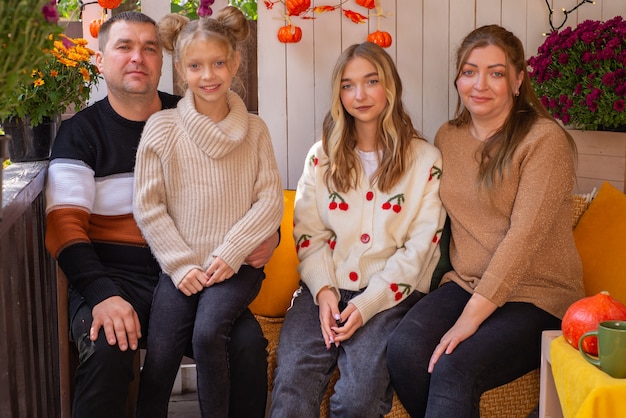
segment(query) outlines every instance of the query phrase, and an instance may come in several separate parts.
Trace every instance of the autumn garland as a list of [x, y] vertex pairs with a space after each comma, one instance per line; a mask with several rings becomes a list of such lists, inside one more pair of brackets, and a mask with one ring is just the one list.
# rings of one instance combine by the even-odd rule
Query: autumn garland
[[319, 15], [323, 13], [332, 12], [336, 10], [341, 10], [344, 16], [354, 23], [359, 24], [364, 23], [372, 17], [378, 17], [378, 29], [368, 35], [367, 41], [375, 43], [385, 48], [390, 46], [392, 42], [392, 38], [389, 33], [380, 30], [380, 18], [386, 16], [380, 4], [381, 0], [353, 0], [357, 5], [368, 10], [368, 16], [353, 10], [342, 7], [349, 0], [345, 0], [338, 5], [324, 5], [311, 7], [311, 0], [264, 0], [264, 4], [268, 10], [273, 9], [275, 5], [280, 3], [284, 5], [285, 9], [283, 16], [286, 24], [279, 28], [277, 36], [279, 41], [283, 43], [298, 43], [302, 38], [302, 29], [293, 23], [293, 18], [297, 17], [301, 19], [314, 19]]

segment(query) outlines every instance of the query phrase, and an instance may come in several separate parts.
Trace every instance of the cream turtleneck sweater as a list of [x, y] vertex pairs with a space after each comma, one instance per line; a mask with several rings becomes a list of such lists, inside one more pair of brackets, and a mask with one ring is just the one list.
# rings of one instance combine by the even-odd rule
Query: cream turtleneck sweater
[[217, 123], [196, 111], [192, 93], [188, 92], [176, 108], [158, 112], [151, 117], [146, 124], [138, 150], [135, 171], [133, 209], [135, 218], [163, 271], [170, 276], [176, 286], [192, 268], [207, 269], [215, 256], [220, 257], [236, 272], [246, 257], [279, 227], [283, 210], [282, 184], [267, 127], [259, 117], [248, 113], [244, 103], [237, 94], [230, 92], [228, 96], [229, 112], [225, 119]]

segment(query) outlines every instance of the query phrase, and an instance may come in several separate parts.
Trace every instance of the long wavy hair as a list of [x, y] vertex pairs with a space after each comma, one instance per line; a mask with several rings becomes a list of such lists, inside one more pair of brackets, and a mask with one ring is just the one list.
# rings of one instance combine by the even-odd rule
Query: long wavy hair
[[[486, 141], [479, 158], [480, 165], [478, 183], [487, 190], [493, 191], [495, 185], [502, 180], [505, 171], [509, 169], [513, 155], [535, 122], [541, 117], [552, 121], [559, 126], [554, 119], [541, 103], [533, 89], [526, 69], [527, 64], [522, 43], [513, 33], [498, 25], [488, 25], [477, 28], [467, 35], [457, 51], [456, 60], [456, 66], [457, 70], [455, 80], [458, 79], [469, 56], [474, 49], [493, 45], [505, 52], [507, 75], [510, 68], [517, 74], [523, 71], [523, 79], [519, 91], [519, 96], [515, 94], [515, 86], [509, 82], [509, 93], [513, 98], [513, 105], [509, 114], [501, 128], [490, 137]], [[471, 124], [471, 116], [468, 110], [464, 107], [460, 95], [456, 107], [455, 118], [449, 122], [457, 127]], [[571, 135], [562, 128], [570, 145], [574, 159], [576, 156], [576, 147]]]
[[323, 123], [322, 138], [323, 148], [329, 159], [324, 179], [328, 188], [343, 192], [356, 187], [363, 173], [356, 147], [357, 143], [355, 121], [342, 104], [340, 96], [342, 75], [348, 63], [358, 57], [369, 61], [376, 69], [381, 85], [385, 90], [387, 105], [380, 119], [377, 135], [377, 149], [382, 151], [378, 168], [372, 176], [371, 182], [384, 192], [388, 191], [400, 180], [410, 163], [410, 155], [408, 151], [411, 141], [415, 139], [423, 139], [414, 126], [402, 103], [402, 84], [395, 65], [389, 55], [380, 47], [373, 43], [366, 42], [348, 47], [339, 57], [332, 75], [332, 89], [330, 110], [326, 115]]

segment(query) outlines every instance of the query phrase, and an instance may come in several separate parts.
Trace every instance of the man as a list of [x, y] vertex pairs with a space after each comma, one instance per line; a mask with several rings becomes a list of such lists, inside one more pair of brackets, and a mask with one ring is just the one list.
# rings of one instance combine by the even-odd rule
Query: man
[[[96, 64], [107, 82], [108, 96], [63, 123], [54, 144], [48, 175], [46, 247], [58, 262], [70, 283], [69, 300], [71, 334], [78, 347], [80, 364], [76, 373], [76, 387], [73, 408], [73, 417], [123, 417], [130, 383], [133, 377], [133, 358], [142, 337], [146, 335], [153, 291], [160, 270], [132, 216], [133, 173], [137, 146], [146, 120], [160, 109], [175, 107], [179, 98], [157, 90], [162, 64], [162, 52], [154, 20], [139, 12], [125, 12], [109, 18], [100, 28]], [[260, 417], [264, 415], [267, 388], [265, 340], [257, 322], [248, 309], [234, 324], [229, 349], [232, 380], [230, 406], [230, 417]], [[258, 268], [266, 263], [278, 242], [278, 234], [273, 235], [247, 258], [247, 263]]]

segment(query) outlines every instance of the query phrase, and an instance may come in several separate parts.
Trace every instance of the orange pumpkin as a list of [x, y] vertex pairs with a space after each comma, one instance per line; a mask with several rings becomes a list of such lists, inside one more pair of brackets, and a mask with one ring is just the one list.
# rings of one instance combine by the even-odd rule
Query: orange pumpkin
[[[609, 292], [603, 291], [595, 295], [583, 298], [573, 303], [566, 311], [562, 321], [562, 328], [564, 339], [578, 350], [579, 344], [579, 339], [584, 333], [598, 329], [598, 324], [603, 321], [614, 320], [626, 320], [626, 306], [619, 301], [610, 296]], [[597, 337], [590, 337], [583, 341], [583, 350], [589, 354], [597, 356], [598, 352]]]
[[286, 0], [285, 3], [287, 10], [289, 16], [296, 16], [308, 10], [311, 6], [311, 0]]
[[90, 22], [89, 27], [89, 29], [90, 33], [93, 38], [98, 38], [100, 27], [102, 23], [102, 19], [94, 19]]
[[278, 32], [278, 40], [283, 43], [295, 43], [299, 42], [302, 38], [302, 31], [300, 27], [293, 25], [287, 25], [280, 28]]
[[389, 47], [392, 43], [392, 39], [391, 35], [387, 32], [383, 31], [377, 31], [373, 32], [368, 35], [367, 40], [369, 42], [375, 43], [383, 48]]
[[369, 9], [374, 9], [375, 7], [375, 0], [355, 0], [356, 4], [366, 8]]
[[122, 2], [122, 0], [98, 0], [98, 5], [103, 8], [109, 9], [113, 9], [119, 7]]

